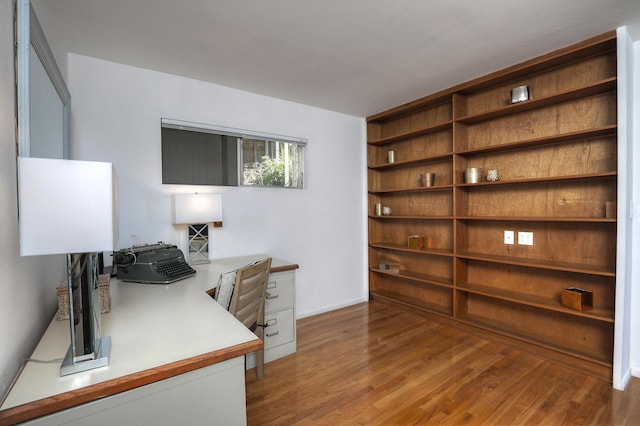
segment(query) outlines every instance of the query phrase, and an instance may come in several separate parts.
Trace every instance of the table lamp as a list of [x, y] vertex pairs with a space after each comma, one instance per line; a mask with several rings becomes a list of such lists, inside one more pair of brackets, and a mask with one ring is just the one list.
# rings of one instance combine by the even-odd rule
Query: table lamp
[[117, 243], [118, 232], [117, 180], [112, 163], [23, 157], [18, 157], [18, 184], [20, 251], [21, 256], [65, 254], [67, 265], [66, 281], [68, 292], [70, 344], [59, 373], [65, 375], [109, 365], [111, 337], [102, 337], [100, 327], [98, 279], [98, 252], [113, 251]]
[[222, 203], [220, 194], [174, 194], [174, 224], [188, 224], [188, 263], [195, 264], [210, 263], [209, 256], [209, 239], [208, 224], [212, 223], [221, 225], [222, 219]]

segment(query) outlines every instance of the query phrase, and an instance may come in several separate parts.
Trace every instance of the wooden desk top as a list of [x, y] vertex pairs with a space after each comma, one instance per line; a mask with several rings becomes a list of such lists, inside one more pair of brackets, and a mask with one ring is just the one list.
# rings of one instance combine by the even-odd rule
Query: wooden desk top
[[[166, 285], [130, 283], [112, 279], [110, 283], [111, 305], [110, 313], [102, 315], [102, 336], [111, 336], [112, 344], [109, 366], [61, 377], [59, 373], [60, 364], [70, 342], [68, 321], [52, 321], [31, 358], [38, 360], [57, 360], [50, 363], [27, 362], [3, 404], [0, 413], [0, 425], [22, 422], [204, 367], [258, 350], [264, 343], [209, 296], [206, 291], [216, 286], [220, 273], [229, 271], [265, 257], [259, 255], [215, 260], [211, 264], [194, 266], [197, 272], [193, 277]], [[272, 259], [272, 273], [295, 269], [299, 266], [279, 259]]]

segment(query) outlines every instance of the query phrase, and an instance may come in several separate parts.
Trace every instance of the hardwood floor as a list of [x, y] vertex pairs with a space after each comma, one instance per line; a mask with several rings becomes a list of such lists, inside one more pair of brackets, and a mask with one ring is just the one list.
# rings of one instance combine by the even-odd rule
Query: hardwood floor
[[246, 374], [248, 424], [253, 425], [297, 425], [319, 424], [342, 425], [458, 424], [487, 424], [506, 425], [529, 424], [558, 425], [588, 424], [609, 425], [640, 425], [640, 379], [633, 379], [625, 392], [616, 391], [608, 383], [496, 341], [479, 337], [422, 316], [372, 301], [297, 321], [298, 352], [294, 355], [266, 364], [264, 381], [256, 381], [254, 369]]

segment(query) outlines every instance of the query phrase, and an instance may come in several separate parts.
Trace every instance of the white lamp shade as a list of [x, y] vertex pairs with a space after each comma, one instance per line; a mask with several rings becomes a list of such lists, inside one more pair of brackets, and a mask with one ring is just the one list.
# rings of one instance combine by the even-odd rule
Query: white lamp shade
[[194, 224], [215, 222], [223, 220], [222, 215], [222, 203], [220, 194], [199, 194], [174, 194], [174, 224]]
[[117, 179], [112, 163], [38, 158], [18, 157], [18, 188], [19, 210], [20, 250], [21, 256], [75, 253], [87, 253], [114, 250], [118, 240], [118, 220]]

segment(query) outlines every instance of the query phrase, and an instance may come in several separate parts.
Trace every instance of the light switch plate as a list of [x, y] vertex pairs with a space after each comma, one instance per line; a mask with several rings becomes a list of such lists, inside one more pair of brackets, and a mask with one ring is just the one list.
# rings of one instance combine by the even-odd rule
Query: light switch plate
[[518, 232], [518, 244], [521, 245], [525, 245], [532, 246], [533, 244], [533, 232]]
[[506, 230], [504, 232], [504, 244], [506, 244], [513, 245], [515, 240], [514, 239], [514, 231], [510, 231]]

